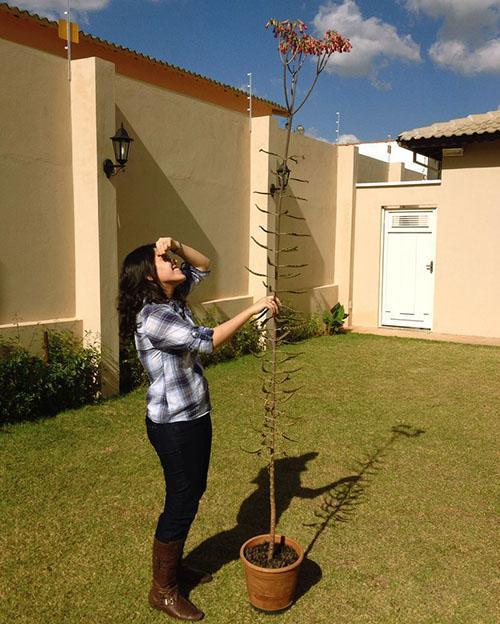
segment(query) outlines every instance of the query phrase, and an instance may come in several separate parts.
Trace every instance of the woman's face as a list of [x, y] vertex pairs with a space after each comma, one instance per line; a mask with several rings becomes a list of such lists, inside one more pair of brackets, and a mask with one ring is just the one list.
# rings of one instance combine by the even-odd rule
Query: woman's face
[[177, 286], [186, 280], [185, 274], [181, 271], [175, 258], [169, 251], [165, 254], [160, 256], [155, 254], [155, 264], [158, 278], [163, 285], [168, 286]]

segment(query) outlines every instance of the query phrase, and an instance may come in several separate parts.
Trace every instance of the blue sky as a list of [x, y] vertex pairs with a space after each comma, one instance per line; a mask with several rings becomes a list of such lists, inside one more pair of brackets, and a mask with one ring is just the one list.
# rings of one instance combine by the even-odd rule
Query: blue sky
[[[252, 72], [255, 94], [282, 103], [282, 91], [276, 42], [264, 26], [268, 18], [299, 18], [308, 23], [311, 34], [322, 35], [325, 29], [335, 29], [352, 39], [353, 51], [334, 60], [321, 77], [315, 92], [296, 120], [313, 136], [334, 142], [336, 111], [341, 113], [341, 136], [353, 135], [362, 142], [396, 137], [402, 131], [432, 123], [500, 108], [500, 0], [338, 0], [334, 1], [274, 0], [71, 0], [72, 10], [81, 30], [237, 87], [244, 88], [247, 72]], [[53, 18], [62, 17], [67, 0], [20, 0], [11, 4]], [[303, 71], [301, 87], [306, 88], [309, 76]]]

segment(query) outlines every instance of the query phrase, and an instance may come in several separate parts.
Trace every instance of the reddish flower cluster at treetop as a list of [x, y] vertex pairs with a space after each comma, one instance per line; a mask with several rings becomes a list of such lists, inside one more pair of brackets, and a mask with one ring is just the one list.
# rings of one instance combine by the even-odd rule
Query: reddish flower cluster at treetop
[[327, 31], [322, 39], [318, 39], [306, 33], [308, 26], [300, 20], [285, 20], [281, 22], [274, 18], [271, 18], [266, 25], [267, 28], [271, 27], [275, 38], [280, 38], [279, 49], [282, 54], [286, 55], [290, 52], [294, 55], [300, 54], [320, 56], [329, 56], [335, 52], [349, 52], [352, 46], [349, 40], [338, 33], [334, 31]]

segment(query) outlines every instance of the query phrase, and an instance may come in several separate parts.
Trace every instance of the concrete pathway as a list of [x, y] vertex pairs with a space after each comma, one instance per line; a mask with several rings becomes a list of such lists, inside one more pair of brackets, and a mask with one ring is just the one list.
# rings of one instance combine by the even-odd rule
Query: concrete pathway
[[369, 334], [387, 336], [394, 336], [406, 338], [412, 338], [461, 343], [470, 344], [476, 344], [496, 346], [500, 346], [500, 338], [476, 336], [471, 336], [437, 333], [427, 330], [420, 329], [380, 327], [376, 328], [354, 326], [346, 329], [355, 333]]

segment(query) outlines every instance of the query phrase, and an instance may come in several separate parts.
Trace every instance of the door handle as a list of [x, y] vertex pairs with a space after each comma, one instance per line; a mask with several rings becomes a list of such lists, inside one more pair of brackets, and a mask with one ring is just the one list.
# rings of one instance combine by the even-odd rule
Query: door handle
[[426, 268], [432, 275], [433, 271], [433, 260], [431, 260], [429, 264], [426, 265]]

